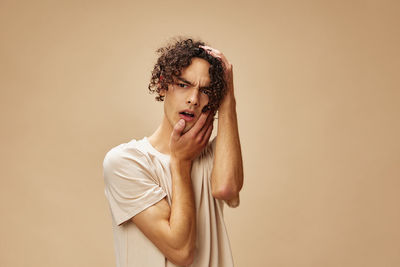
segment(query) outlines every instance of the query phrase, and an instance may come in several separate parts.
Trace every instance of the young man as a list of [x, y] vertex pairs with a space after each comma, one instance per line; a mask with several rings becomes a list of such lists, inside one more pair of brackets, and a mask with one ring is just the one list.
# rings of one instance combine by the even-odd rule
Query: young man
[[[223, 207], [225, 203], [232, 207], [239, 206], [239, 195], [243, 182], [243, 174], [241, 150], [238, 131], [233, 82], [232, 66], [221, 52], [198, 41], [182, 38], [156, 51], [161, 54], [154, 68], [149, 87], [150, 91], [158, 94], [156, 99], [164, 102], [164, 113], [162, 123], [151, 136], [119, 145], [111, 149], [106, 155], [103, 163], [105, 184], [105, 193], [111, 209], [117, 267], [139, 267], [184, 266], [215, 267], [234, 266], [228, 237], [223, 218]], [[214, 115], [218, 109], [218, 135], [209, 143], [213, 127]]]

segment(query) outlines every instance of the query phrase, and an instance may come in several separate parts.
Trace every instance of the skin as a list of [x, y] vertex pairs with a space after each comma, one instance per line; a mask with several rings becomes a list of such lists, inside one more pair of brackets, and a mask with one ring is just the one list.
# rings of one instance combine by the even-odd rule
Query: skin
[[165, 114], [164, 119], [168, 120], [167, 126], [173, 127], [179, 120], [179, 111], [186, 109], [192, 110], [195, 114], [194, 120], [185, 123], [185, 127], [182, 133], [186, 133], [190, 129], [191, 129], [199, 118], [201, 113], [201, 109], [207, 104], [209, 100], [208, 95], [203, 92], [200, 88], [209, 86], [211, 80], [210, 80], [208, 72], [210, 65], [206, 60], [199, 58], [193, 58], [191, 65], [183, 70], [181, 75], [179, 78], [175, 78], [175, 84], [169, 85], [167, 90], [160, 93], [165, 96], [164, 109]]
[[237, 207], [240, 202], [239, 193], [243, 185], [243, 165], [240, 140], [239, 136], [236, 109], [236, 102], [234, 94], [233, 71], [233, 65], [227, 59], [223, 53], [216, 49], [208, 46], [201, 46], [211, 55], [222, 61], [225, 71], [225, 80], [227, 83], [227, 94], [222, 101], [218, 111], [218, 134], [216, 142], [216, 148], [211, 180], [212, 191], [215, 198], [222, 199], [226, 201], [229, 206], [233, 207]]
[[[201, 113], [202, 108], [209, 102], [208, 96], [202, 92], [201, 87], [208, 86], [210, 82], [208, 71], [210, 65], [206, 60], [199, 58], [193, 58], [191, 65], [184, 69], [181, 76], [184, 80], [189, 81], [191, 85], [184, 82], [178, 81], [174, 84], [169, 85], [168, 90], [160, 92], [165, 95], [164, 104], [164, 116], [161, 124], [153, 134], [147, 139], [159, 152], [170, 155], [170, 165], [172, 181], [172, 203], [170, 207], [165, 198], [152, 206], [139, 213], [131, 219], [138, 227], [160, 250], [171, 262], [181, 266], [187, 266], [193, 262], [196, 236], [196, 213], [191, 178], [191, 167], [193, 161], [207, 145], [213, 129], [214, 112]], [[233, 92], [233, 83], [232, 66], [221, 52], [210, 47], [203, 47], [212, 55], [223, 61], [226, 70], [225, 75], [228, 86], [228, 93], [224, 98], [219, 109], [218, 126], [218, 133], [211, 182], [213, 197], [224, 200], [231, 206], [237, 206], [239, 202], [239, 192], [243, 183], [243, 173], [241, 152], [237, 125], [236, 104]], [[191, 109], [195, 115], [194, 121], [186, 122], [179, 117], [179, 112], [185, 109]]]

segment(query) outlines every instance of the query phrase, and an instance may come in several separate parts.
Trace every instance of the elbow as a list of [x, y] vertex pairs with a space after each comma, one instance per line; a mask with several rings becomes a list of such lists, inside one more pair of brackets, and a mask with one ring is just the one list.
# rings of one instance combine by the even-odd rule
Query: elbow
[[188, 266], [192, 264], [194, 260], [194, 247], [193, 249], [185, 251], [182, 256], [183, 256], [181, 260], [182, 266]]
[[212, 189], [212, 194], [214, 198], [228, 201], [229, 200], [235, 199], [239, 197], [239, 193], [242, 188], [243, 184], [243, 171], [238, 171], [228, 174], [222, 174], [212, 173], [211, 181], [212, 181], [211, 185]]
[[240, 188], [237, 186], [230, 185], [226, 185], [221, 187], [212, 189], [212, 193], [213, 197], [218, 199], [225, 200], [230, 200], [236, 198], [239, 194]]
[[194, 248], [190, 249], [185, 249], [187, 248], [176, 251], [175, 255], [170, 259], [173, 263], [179, 266], [188, 266], [192, 264], [194, 260], [194, 254], [195, 250]]

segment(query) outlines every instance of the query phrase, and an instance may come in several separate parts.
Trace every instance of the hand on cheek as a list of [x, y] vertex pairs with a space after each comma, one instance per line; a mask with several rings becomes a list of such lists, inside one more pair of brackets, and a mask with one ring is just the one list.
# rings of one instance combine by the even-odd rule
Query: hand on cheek
[[171, 156], [180, 160], [187, 161], [191, 161], [195, 159], [208, 143], [209, 138], [211, 134], [213, 127], [213, 113], [208, 112], [202, 113], [191, 129], [189, 129], [186, 133], [182, 134], [185, 127], [186, 123], [182, 118], [174, 127], [173, 131], [170, 138], [170, 142]]

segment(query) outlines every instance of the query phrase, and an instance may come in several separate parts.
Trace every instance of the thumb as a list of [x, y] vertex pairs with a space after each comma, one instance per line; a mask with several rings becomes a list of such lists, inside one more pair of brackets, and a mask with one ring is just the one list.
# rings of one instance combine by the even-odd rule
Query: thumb
[[185, 126], [185, 120], [181, 119], [176, 123], [176, 124], [173, 129], [172, 135], [172, 139], [177, 140], [179, 139], [183, 130]]

